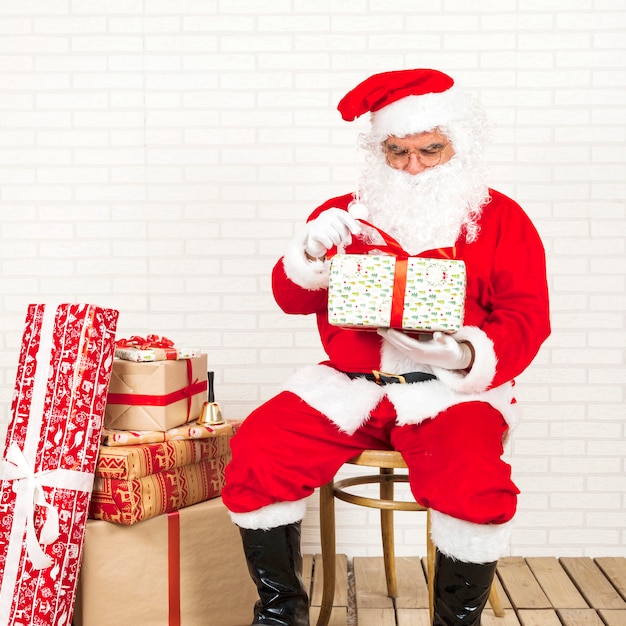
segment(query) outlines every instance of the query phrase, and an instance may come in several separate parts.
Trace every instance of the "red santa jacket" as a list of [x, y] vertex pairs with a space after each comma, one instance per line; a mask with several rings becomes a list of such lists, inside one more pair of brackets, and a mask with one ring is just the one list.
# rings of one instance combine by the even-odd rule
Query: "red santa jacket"
[[[396, 407], [399, 423], [417, 423], [455, 404], [475, 400], [487, 401], [500, 410], [512, 427], [516, 421], [513, 392], [514, 378], [527, 368], [550, 333], [548, 294], [544, 248], [535, 227], [518, 204], [501, 193], [490, 190], [490, 200], [484, 207], [480, 218], [478, 239], [468, 244], [462, 234], [456, 243], [456, 257], [466, 263], [467, 279], [464, 326], [456, 335], [456, 339], [470, 341], [475, 351], [474, 365], [469, 373], [416, 365], [390, 346], [373, 331], [331, 326], [328, 322], [328, 262], [311, 263], [304, 258], [301, 246], [295, 241], [274, 267], [272, 278], [274, 298], [283, 311], [290, 314], [316, 314], [320, 338], [329, 359], [319, 366], [300, 371], [285, 386], [325, 414], [343, 430], [353, 432], [364, 420], [383, 394], [387, 394]], [[351, 380], [339, 372], [370, 372], [375, 369], [398, 374], [416, 370], [433, 372], [438, 380], [408, 385], [393, 385], [382, 387], [361, 379]], [[309, 220], [331, 207], [346, 209], [354, 197], [350, 194], [327, 201], [314, 211]]]

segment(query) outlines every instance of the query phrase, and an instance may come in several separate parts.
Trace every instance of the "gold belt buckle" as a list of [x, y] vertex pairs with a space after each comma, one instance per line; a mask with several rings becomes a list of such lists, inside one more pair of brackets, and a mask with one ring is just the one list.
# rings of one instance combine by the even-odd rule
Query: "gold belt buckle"
[[381, 377], [396, 379], [399, 383], [403, 384], [407, 384], [404, 376], [402, 375], [393, 374], [376, 370], [372, 370], [372, 374], [374, 375], [376, 384], [380, 385], [385, 383], [381, 379]]

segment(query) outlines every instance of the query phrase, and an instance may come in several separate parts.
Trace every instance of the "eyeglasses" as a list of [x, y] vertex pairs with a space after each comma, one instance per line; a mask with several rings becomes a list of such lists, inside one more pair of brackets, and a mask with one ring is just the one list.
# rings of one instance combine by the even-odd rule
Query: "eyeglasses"
[[385, 153], [387, 162], [392, 167], [398, 169], [403, 169], [410, 163], [410, 154], [415, 153], [417, 160], [425, 167], [433, 167], [439, 164], [441, 160], [443, 150], [449, 145], [449, 142], [442, 146], [439, 145], [435, 147], [409, 150], [393, 144], [387, 144], [386, 141], [383, 145], [383, 149]]

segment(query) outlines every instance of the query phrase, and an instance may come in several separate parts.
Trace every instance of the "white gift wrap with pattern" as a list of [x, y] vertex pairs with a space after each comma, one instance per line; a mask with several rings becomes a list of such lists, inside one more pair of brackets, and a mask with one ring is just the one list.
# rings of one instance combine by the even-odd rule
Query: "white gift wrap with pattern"
[[[345, 327], [389, 327], [396, 322], [393, 327], [426, 332], [455, 332], [463, 326], [466, 283], [465, 263], [461, 260], [412, 257], [404, 260], [388, 255], [337, 254], [330, 261], [328, 315], [330, 324]], [[405, 289], [394, 296], [394, 283], [406, 279]], [[406, 272], [402, 271], [396, 277], [396, 265], [406, 261]]]

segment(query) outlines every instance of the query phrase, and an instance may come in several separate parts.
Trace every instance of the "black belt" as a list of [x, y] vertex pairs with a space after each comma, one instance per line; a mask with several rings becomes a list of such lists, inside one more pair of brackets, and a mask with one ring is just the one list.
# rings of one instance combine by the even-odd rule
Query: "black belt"
[[370, 381], [375, 382], [380, 385], [395, 384], [397, 383], [404, 384], [429, 381], [436, 379], [436, 376], [430, 373], [418, 372], [410, 372], [399, 375], [374, 370], [370, 373], [358, 373], [344, 372], [350, 379], [363, 378]]

